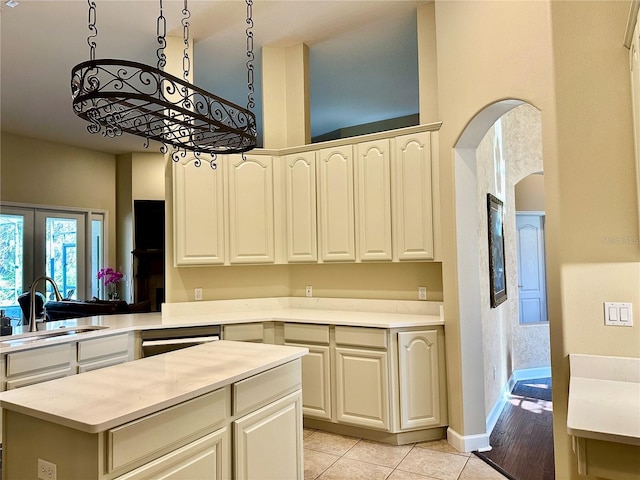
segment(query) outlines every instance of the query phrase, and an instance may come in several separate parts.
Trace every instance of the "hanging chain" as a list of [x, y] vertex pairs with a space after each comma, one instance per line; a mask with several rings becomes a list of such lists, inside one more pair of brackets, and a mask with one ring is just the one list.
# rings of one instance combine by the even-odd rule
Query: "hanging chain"
[[87, 0], [89, 8], [88, 15], [88, 28], [91, 33], [87, 38], [87, 43], [90, 48], [90, 60], [93, 61], [95, 60], [95, 52], [97, 44], [92, 38], [97, 38], [96, 15], [96, 6], [95, 1]]
[[163, 5], [162, 0], [160, 0], [160, 12], [159, 16], [157, 20], [157, 41], [160, 46], [157, 50], [157, 55], [158, 59], [157, 66], [158, 69], [162, 69], [166, 64], [166, 56], [164, 52], [166, 45], [166, 19], [163, 15]]
[[247, 77], [248, 95], [247, 108], [251, 109], [255, 107], [254, 94], [254, 67], [253, 63], [254, 59], [254, 43], [252, 12], [253, 0], [246, 0], [247, 8], [247, 13], [246, 22], [247, 26], [246, 30], [247, 44], [247, 52], [246, 54], [248, 59], [246, 63], [247, 69]]
[[188, 20], [191, 16], [190, 12], [188, 9], [187, 0], [184, 0], [184, 7], [182, 12], [184, 16], [182, 20], [183, 32], [184, 45], [183, 58], [183, 77], [185, 81], [188, 81], [189, 74], [191, 69], [191, 64], [189, 54], [188, 52], [189, 48], [190, 33], [189, 30], [190, 25]]

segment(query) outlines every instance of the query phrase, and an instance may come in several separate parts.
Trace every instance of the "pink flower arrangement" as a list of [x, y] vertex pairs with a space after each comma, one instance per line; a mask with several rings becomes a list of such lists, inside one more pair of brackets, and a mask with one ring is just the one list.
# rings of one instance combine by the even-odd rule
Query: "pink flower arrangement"
[[97, 276], [97, 280], [103, 280], [105, 286], [108, 286], [112, 284], [115, 284], [121, 281], [124, 275], [120, 272], [116, 271], [110, 267], [106, 267], [108, 268], [103, 268], [98, 271]]

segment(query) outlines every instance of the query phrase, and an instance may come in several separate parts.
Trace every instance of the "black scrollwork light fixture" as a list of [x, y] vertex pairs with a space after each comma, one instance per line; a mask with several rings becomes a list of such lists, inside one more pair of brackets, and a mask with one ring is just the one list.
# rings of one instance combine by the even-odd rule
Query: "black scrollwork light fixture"
[[103, 136], [114, 137], [126, 132], [145, 138], [144, 148], [149, 147], [149, 140], [162, 142], [161, 152], [166, 153], [172, 148], [171, 156], [175, 162], [186, 155], [187, 150], [194, 152], [199, 166], [201, 154], [211, 154], [210, 165], [215, 169], [216, 154], [244, 153], [257, 146], [257, 130], [255, 116], [250, 109], [255, 108], [253, 79], [254, 70], [252, 0], [246, 0], [247, 75], [248, 93], [247, 109], [232, 103], [189, 83], [191, 62], [188, 54], [190, 13], [185, 0], [182, 21], [185, 48], [183, 54], [183, 79], [179, 78], [161, 70], [166, 64], [166, 20], [163, 14], [163, 6], [160, 0], [160, 12], [157, 22], [157, 40], [160, 46], [157, 50], [157, 68], [127, 60], [95, 59], [97, 29], [95, 0], [87, 0], [89, 8], [88, 25], [90, 33], [87, 39], [90, 50], [90, 59], [73, 67], [71, 83], [74, 113], [91, 123], [86, 128], [91, 133], [102, 132]]

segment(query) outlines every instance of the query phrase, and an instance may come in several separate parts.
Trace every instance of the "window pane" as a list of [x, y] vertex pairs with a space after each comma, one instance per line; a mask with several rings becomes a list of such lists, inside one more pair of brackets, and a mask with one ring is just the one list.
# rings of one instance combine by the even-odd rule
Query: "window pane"
[[103, 240], [103, 222], [102, 217], [98, 219], [94, 217], [91, 222], [91, 293], [92, 297], [101, 298], [103, 297], [100, 291], [101, 284], [97, 280], [97, 274], [99, 269], [103, 267], [103, 255], [102, 250]]
[[[77, 223], [76, 219], [48, 217], [46, 221], [46, 275], [54, 279], [61, 293], [64, 298], [78, 298], [76, 293], [78, 273], [77, 252]], [[46, 297], [49, 301], [55, 299], [53, 287], [47, 281], [46, 292]]]
[[23, 256], [24, 220], [23, 216], [19, 215], [0, 214], [0, 308], [4, 309], [9, 317], [14, 318], [21, 318], [21, 312], [17, 298], [24, 290], [23, 281]]

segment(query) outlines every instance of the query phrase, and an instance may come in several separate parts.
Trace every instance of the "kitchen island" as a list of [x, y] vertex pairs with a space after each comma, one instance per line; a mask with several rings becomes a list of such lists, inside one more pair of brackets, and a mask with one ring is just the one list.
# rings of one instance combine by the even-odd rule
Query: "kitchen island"
[[307, 352], [305, 348], [227, 341], [219, 341], [1, 393], [0, 404], [3, 409], [3, 478], [38, 478], [38, 471], [56, 469], [56, 478], [73, 479], [156, 478], [159, 473], [174, 472], [172, 478], [302, 478], [302, 426], [301, 359]]

